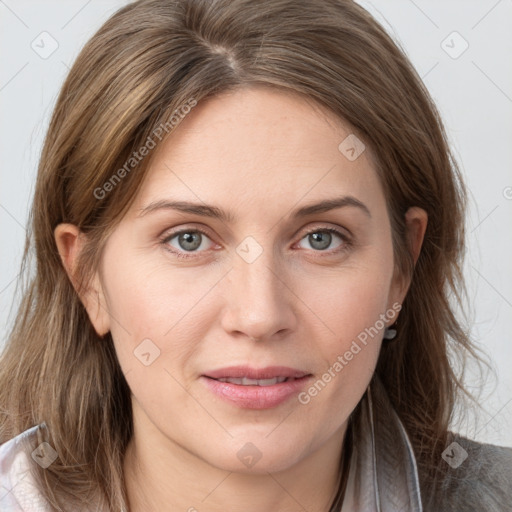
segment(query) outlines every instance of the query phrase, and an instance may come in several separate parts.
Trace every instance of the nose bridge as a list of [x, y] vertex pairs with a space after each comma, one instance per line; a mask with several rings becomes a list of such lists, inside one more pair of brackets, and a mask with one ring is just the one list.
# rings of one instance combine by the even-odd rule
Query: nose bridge
[[264, 247], [252, 237], [247, 237], [237, 248], [233, 260], [233, 267], [228, 279], [227, 302], [227, 311], [223, 318], [224, 328], [228, 331], [240, 331], [250, 337], [259, 339], [271, 336], [278, 331], [293, 327], [294, 319], [292, 304], [290, 302], [291, 294], [287, 292], [287, 288], [283, 282], [285, 277], [270, 246]]

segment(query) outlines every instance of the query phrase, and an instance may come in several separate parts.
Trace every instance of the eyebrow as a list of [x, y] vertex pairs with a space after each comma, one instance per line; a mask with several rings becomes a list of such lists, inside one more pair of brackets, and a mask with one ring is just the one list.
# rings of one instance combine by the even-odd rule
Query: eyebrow
[[[216, 206], [185, 201], [157, 200], [140, 209], [139, 218], [152, 212], [164, 210], [175, 210], [187, 213], [218, 219], [226, 223], [234, 222], [236, 220], [232, 213], [224, 210]], [[341, 196], [341, 197], [323, 200], [319, 202], [307, 205], [297, 209], [291, 214], [292, 218], [301, 218], [314, 214], [323, 213], [335, 209], [345, 207], [354, 207], [359, 209], [363, 212], [370, 218], [372, 217], [368, 207], [358, 199], [352, 196]]]

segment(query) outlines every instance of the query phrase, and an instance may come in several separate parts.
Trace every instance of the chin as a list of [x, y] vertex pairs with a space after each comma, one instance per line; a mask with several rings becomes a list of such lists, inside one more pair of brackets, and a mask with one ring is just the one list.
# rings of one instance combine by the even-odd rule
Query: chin
[[256, 434], [250, 431], [245, 435], [237, 436], [236, 441], [232, 440], [222, 453], [212, 454], [208, 458], [207, 462], [220, 469], [233, 472], [253, 475], [258, 474], [264, 475], [286, 470], [298, 462], [301, 457], [296, 446], [303, 446], [307, 443], [290, 442], [290, 436], [285, 437], [288, 442], [278, 436], [273, 439], [267, 438], [269, 430], [264, 434]]

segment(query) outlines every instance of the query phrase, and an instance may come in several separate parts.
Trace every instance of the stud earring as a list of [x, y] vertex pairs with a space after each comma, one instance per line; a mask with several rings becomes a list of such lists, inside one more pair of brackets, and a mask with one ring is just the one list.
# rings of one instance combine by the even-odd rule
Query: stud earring
[[397, 335], [396, 323], [395, 323], [389, 327], [386, 327], [383, 338], [388, 341], [394, 340]]

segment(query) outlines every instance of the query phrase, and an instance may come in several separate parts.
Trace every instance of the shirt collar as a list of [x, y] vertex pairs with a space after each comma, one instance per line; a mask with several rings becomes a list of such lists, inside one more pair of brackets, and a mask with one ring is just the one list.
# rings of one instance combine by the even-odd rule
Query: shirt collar
[[385, 390], [378, 377], [374, 376], [373, 380], [354, 414], [352, 428], [353, 444], [348, 481], [342, 509], [357, 512], [369, 511], [382, 512], [422, 512], [421, 496], [416, 459], [411, 444], [404, 427], [392, 406]]

